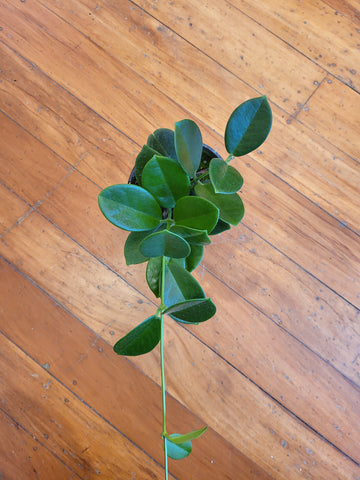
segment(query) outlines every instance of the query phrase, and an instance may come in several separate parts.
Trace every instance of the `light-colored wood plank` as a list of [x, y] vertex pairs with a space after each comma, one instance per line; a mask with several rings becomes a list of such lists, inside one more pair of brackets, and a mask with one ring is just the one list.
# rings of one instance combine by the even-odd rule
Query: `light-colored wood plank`
[[0, 236], [4, 234], [10, 228], [29, 211], [30, 207], [12, 192], [7, 188], [4, 185], [0, 184]]
[[329, 78], [323, 82], [311, 98], [304, 109], [299, 114], [298, 119], [302, 122], [310, 126], [313, 130], [343, 151], [359, 161], [360, 155], [360, 140], [359, 136], [360, 122], [360, 95], [337, 80]]
[[0, 140], [1, 157], [0, 168], [0, 180], [7, 186], [15, 192], [24, 200], [32, 205], [34, 205], [42, 200], [68, 173], [69, 165], [52, 152], [5, 115], [0, 112], [0, 129], [1, 133]]
[[134, 476], [143, 480], [150, 478], [162, 478], [162, 468], [143, 452], [125, 438], [49, 374], [45, 369], [41, 367], [3, 336], [1, 336], [0, 358], [3, 384], [1, 395], [2, 408], [18, 423], [31, 432], [34, 437], [45, 444], [47, 448], [79, 475], [89, 479], [99, 478], [120, 480]]
[[[166, 328], [167, 368], [171, 375], [168, 382], [169, 392], [194, 412], [198, 412], [201, 418], [253, 461], [274, 476], [278, 464], [283, 465], [283, 472], [276, 474], [280, 478], [295, 478], [296, 465], [302, 465], [310, 459], [316, 462], [319, 477], [329, 470], [334, 471], [334, 478], [356, 478], [357, 467], [349, 460], [343, 460], [343, 456], [326, 442], [302, 425], [277, 403], [213, 352], [198, 342], [195, 338], [174, 322], [170, 322]], [[34, 212], [4, 237], [0, 253], [16, 264], [21, 258], [23, 271], [63, 303], [83, 321], [88, 324], [97, 332], [102, 332], [105, 323], [104, 337], [113, 342], [129, 330], [129, 325], [133, 325], [153, 312], [143, 297], [139, 298], [142, 304], [123, 300], [125, 311], [120, 304], [124, 288], [116, 287], [119, 278], [99, 264], [78, 246], [76, 255], [91, 267], [85, 273], [71, 260], [62, 261], [69, 258], [69, 239], [60, 232], [50, 233], [55, 229]], [[135, 357], [133, 362], [149, 376], [159, 383], [159, 359], [157, 349], [144, 357]], [[32, 255], [27, 257], [21, 246], [26, 238], [33, 237], [30, 232], [35, 230], [44, 234], [37, 237], [37, 245], [31, 244]], [[89, 288], [81, 289], [76, 285], [84, 280], [94, 278], [103, 291]], [[290, 459], [285, 448], [278, 450], [272, 432], [277, 432], [279, 441], [283, 440], [291, 449]], [[109, 274], [112, 274], [111, 295], [102, 293], [109, 284]], [[46, 256], [46, 269], [42, 265], [42, 261], [37, 259], [40, 243], [43, 260]], [[208, 371], [211, 364], [209, 376], [197, 377], [196, 372]], [[317, 453], [314, 458], [306, 452], [306, 447]], [[260, 437], [264, 440], [260, 446], [255, 439]], [[240, 425], [247, 425], [240, 433]], [[76, 291], [76, 304], [72, 301]], [[49, 245], [45, 256], [44, 246]], [[115, 334], [110, 337], [110, 328]], [[271, 455], [276, 459], [273, 465]]]
[[296, 0], [277, 0], [270, 2], [262, 0], [251, 1], [247, 0], [231, 0], [231, 4], [249, 16], [306, 57], [358, 91], [360, 90], [360, 73], [358, 69], [359, 55], [358, 46], [360, 37], [357, 25], [345, 16], [339, 15], [337, 11], [330, 7], [323, 1], [304, 0], [300, 2]]
[[4, 44], [0, 42], [0, 57], [5, 61], [0, 73], [2, 93], [0, 97], [0, 108], [11, 118], [43, 143], [72, 165], [77, 165], [81, 159], [81, 169], [86, 173], [90, 170], [91, 177], [100, 183], [102, 176], [110, 174], [104, 171], [106, 166], [114, 174], [124, 165], [127, 169], [126, 158], [134, 157], [137, 146], [113, 126], [108, 123], [93, 111], [53, 81], [32, 64], [14, 52]]
[[[359, 234], [360, 230], [360, 220], [359, 216], [360, 200], [358, 189], [360, 178], [360, 163], [317, 134], [309, 127], [274, 109], [274, 119], [270, 135], [267, 140], [265, 145], [250, 154], [251, 157], [303, 195], [341, 222], [343, 226], [347, 226]], [[237, 165], [241, 167], [243, 163], [238, 161]]]
[[[3, 314], [8, 322], [1, 322], [2, 331], [41, 365], [45, 365], [49, 372], [63, 384], [94, 409], [104, 418], [160, 463], [163, 462], [162, 450], [158, 443], [159, 435], [161, 431], [161, 395], [159, 387], [130, 363], [127, 359], [115, 355], [110, 346], [80, 323], [5, 262], [0, 260], [0, 279], [7, 279], [1, 284], [0, 295], [4, 307]], [[245, 480], [253, 479], [268, 480], [269, 476], [212, 430], [208, 429], [205, 435], [194, 443], [194, 448], [190, 459], [184, 462], [172, 462], [171, 471], [178, 479], [218, 479], [219, 477], [230, 480], [234, 478]], [[202, 422], [168, 395], [167, 402], [167, 422], [169, 432], [183, 432], [202, 427]], [[47, 319], [35, 323], [33, 319]]]
[[[139, 324], [139, 317], [147, 317], [152, 307], [150, 301], [144, 301], [143, 297], [125, 281], [115, 275], [104, 265], [99, 264], [97, 260], [36, 212], [32, 212], [22, 223], [1, 238], [0, 253], [32, 278], [36, 279], [37, 283], [62, 304], [80, 318], [95, 332], [99, 334], [116, 319], [123, 319], [124, 325], [124, 335], [128, 329], [128, 324]], [[79, 303], [79, 297], [87, 297], [86, 305]], [[20, 248], [24, 250], [18, 255]], [[94, 301], [87, 301], [90, 297]], [[99, 272], [95, 273], [100, 268], [100, 277]]]
[[0, 409], [0, 429], [1, 433], [0, 440], [0, 478], [7, 480], [45, 480], [49, 479], [78, 480], [85, 478], [74, 473], [63, 463], [51, 454], [39, 441], [34, 439], [31, 434], [26, 431], [9, 417]]
[[[357, 364], [358, 338], [356, 328], [350, 320], [343, 320], [342, 311], [346, 309], [351, 316], [351, 310], [330, 291], [324, 292], [324, 286], [307, 283], [307, 290], [311, 289], [311, 293], [304, 292], [305, 299], [294, 300], [293, 312], [287, 312], [290, 320], [283, 325], [301, 340], [301, 344], [279, 327], [275, 318], [267, 318], [219, 281], [214, 279], [206, 270], [201, 270], [195, 275], [206, 288], [206, 294], [212, 296], [218, 307], [217, 322], [208, 322], [204, 327], [192, 329], [192, 333], [204, 343], [210, 346], [223, 357], [308, 424], [312, 425], [328, 439], [354, 458], [357, 454], [348, 438], [354, 433], [353, 426], [360, 419], [360, 405], [355, 403], [360, 391], [354, 387], [326, 363], [304, 347], [304, 343], [312, 348], [356, 382], [360, 383]], [[127, 267], [124, 261], [122, 250], [127, 233], [104, 223], [100, 232], [101, 216], [96, 204], [97, 190], [95, 186], [75, 172], [39, 209], [68, 234], [120, 274], [145, 296], [149, 294], [142, 265]], [[316, 295], [323, 295], [323, 299], [318, 301], [319, 310], [304, 318], [299, 313], [305, 314], [302, 304], [311, 305]], [[249, 270], [255, 270], [263, 257], [264, 247], [260, 245], [258, 253], [249, 255]], [[323, 424], [321, 409], [331, 412], [332, 424]], [[338, 313], [334, 316], [334, 310], [323, 306], [338, 301]], [[233, 288], [242, 281], [242, 276], [233, 274]], [[339, 409], [339, 398], [351, 403]], [[344, 417], [342, 411], [353, 412], [354, 418]], [[300, 277], [293, 290], [299, 295]], [[255, 331], [257, 338], [257, 348], [251, 343]], [[259, 294], [266, 299], [270, 293], [263, 291]], [[229, 282], [225, 272], [221, 277], [224, 282]], [[76, 208], [79, 204], [87, 205], [84, 210]], [[272, 279], [276, 274], [276, 266], [271, 273]], [[352, 318], [355, 323], [356, 313], [353, 309]], [[234, 334], [239, 328], [239, 334], [234, 339]], [[300, 280], [306, 283], [306, 274]], [[301, 365], [296, 362], [298, 358], [302, 359]], [[312, 402], [312, 408], [308, 408], [308, 402]], [[293, 275], [298, 270], [293, 268]]]
[[360, 26], [360, 14], [359, 5], [357, 0], [323, 0], [323, 2], [333, 8], [337, 13], [339, 15], [345, 16], [352, 20], [355, 23]]
[[[323, 77], [323, 70], [299, 54], [271, 33], [242, 13], [227, 2], [217, 3], [213, 2], [205, 4], [199, 0], [185, 6], [182, 1], [153, 2], [148, 0], [138, 0], [136, 3], [177, 33], [216, 61], [226, 69], [232, 72], [255, 89], [268, 95], [273, 102], [285, 109], [288, 113], [293, 113], [298, 110], [298, 103], [302, 104], [311, 94], [314, 88], [314, 82], [319, 82]], [[286, 80], [279, 66], [279, 61], [286, 64]], [[219, 24], [219, 18], [226, 28], [213, 28]]]
[[[130, 136], [135, 140], [146, 137], [154, 130], [153, 125], [158, 125], [161, 120], [164, 127], [173, 125], [173, 116], [169, 114], [169, 109], [165, 102], [157, 103], [153, 101], [153, 89], [150, 84], [103, 50], [90, 40], [37, 2], [5, 2], [1, 0], [0, 5], [2, 18], [5, 26], [0, 33], [0, 40], [7, 45], [35, 64], [38, 68], [111, 123], [121, 128], [122, 132]], [[182, 118], [182, 110], [172, 99], [167, 99], [172, 111], [177, 112], [176, 118]]]

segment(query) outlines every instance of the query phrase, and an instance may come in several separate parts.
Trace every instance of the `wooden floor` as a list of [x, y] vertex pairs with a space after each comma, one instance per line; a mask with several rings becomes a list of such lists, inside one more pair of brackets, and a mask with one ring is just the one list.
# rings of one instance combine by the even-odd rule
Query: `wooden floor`
[[274, 117], [271, 135], [261, 149], [234, 162], [245, 178], [242, 196], [247, 210], [242, 224], [214, 240], [195, 274], [218, 308], [216, 317], [200, 327], [184, 328], [168, 320], [165, 332], [169, 430], [182, 432], [209, 424], [208, 432], [196, 442], [190, 458], [170, 463], [171, 479], [192, 480], [360, 480], [360, 97], [360, 6], [358, 0], [133, 0], [0, 0], [0, 480], [112, 479], [125, 480], [163, 479], [158, 351], [130, 360], [116, 356], [111, 347], [117, 339], [154, 312], [154, 299], [144, 280], [144, 265], [127, 267], [122, 257], [125, 234], [105, 221], [96, 204], [100, 188], [126, 182], [139, 148], [156, 127], [173, 128], [174, 122], [189, 117], [199, 122], [205, 143], [225, 154], [222, 137], [228, 116], [239, 103], [265, 93], [271, 102]]

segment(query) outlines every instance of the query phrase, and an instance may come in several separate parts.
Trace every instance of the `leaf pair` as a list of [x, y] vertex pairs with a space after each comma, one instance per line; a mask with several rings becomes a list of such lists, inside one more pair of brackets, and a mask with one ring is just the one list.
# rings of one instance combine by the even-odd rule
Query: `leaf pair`
[[164, 449], [166, 442], [167, 453], [169, 457], [175, 460], [179, 460], [187, 457], [191, 453], [192, 449], [192, 440], [199, 438], [207, 429], [208, 427], [206, 426], [201, 429], [193, 431], [183, 435], [177, 434], [166, 435], [164, 438]]

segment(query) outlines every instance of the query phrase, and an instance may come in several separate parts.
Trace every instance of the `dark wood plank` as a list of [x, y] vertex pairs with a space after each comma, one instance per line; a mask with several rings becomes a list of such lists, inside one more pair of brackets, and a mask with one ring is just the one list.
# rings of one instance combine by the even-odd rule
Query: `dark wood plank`
[[[4, 261], [0, 261], [0, 278], [6, 278], [6, 283], [1, 285], [0, 296], [5, 306], [3, 313], [8, 322], [1, 322], [1, 330], [30, 355], [39, 365], [44, 365], [52, 375], [143, 449], [161, 463], [163, 459], [159, 438], [161, 430], [161, 395], [159, 387], [136, 368], [126, 359], [115, 355], [110, 346], [74, 318], [27, 280]], [[268, 480], [269, 476], [213, 431], [209, 429], [204, 437], [194, 443], [194, 449], [190, 459], [183, 462], [172, 462], [171, 471], [178, 478], [230, 479], [234, 478]], [[201, 421], [169, 396], [167, 401], [168, 405], [168, 424], [170, 431], [185, 431], [202, 427]]]

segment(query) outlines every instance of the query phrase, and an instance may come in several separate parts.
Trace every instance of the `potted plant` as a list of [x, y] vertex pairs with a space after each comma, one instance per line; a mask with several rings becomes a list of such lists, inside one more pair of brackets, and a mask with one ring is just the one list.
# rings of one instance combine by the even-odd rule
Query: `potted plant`
[[163, 332], [165, 317], [184, 324], [199, 324], [210, 319], [217, 309], [211, 299], [206, 296], [201, 286], [191, 273], [201, 262], [205, 246], [211, 243], [211, 236], [216, 235], [238, 224], [244, 216], [244, 205], [238, 193], [243, 184], [243, 177], [230, 163], [233, 158], [245, 155], [259, 147], [265, 140], [271, 128], [272, 118], [271, 110], [266, 97], [262, 96], [245, 101], [234, 110], [227, 122], [224, 139], [228, 157], [224, 160], [215, 152], [203, 144], [201, 132], [194, 121], [187, 119], [176, 122], [174, 131], [162, 128], [152, 133], [138, 155], [128, 184], [113, 185], [102, 190], [99, 196], [99, 206], [105, 217], [116, 226], [130, 232], [123, 248], [127, 265], [147, 262], [146, 273], [147, 284], [159, 301], [159, 305], [153, 315], [146, 319], [134, 328], [114, 345], [114, 350], [118, 355], [133, 356], [145, 354], [160, 344], [163, 426], [161, 434], [163, 439], [165, 478], [168, 479], [168, 458], [181, 459], [189, 455], [192, 449], [192, 441], [204, 433], [207, 427], [184, 434], [168, 433], [166, 426], [166, 403]]

